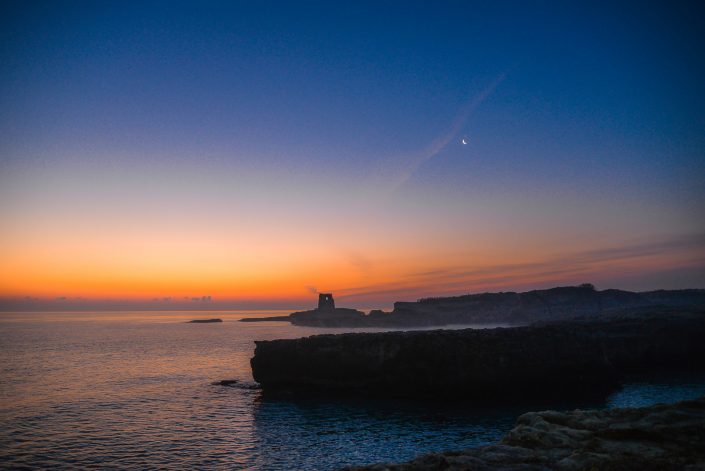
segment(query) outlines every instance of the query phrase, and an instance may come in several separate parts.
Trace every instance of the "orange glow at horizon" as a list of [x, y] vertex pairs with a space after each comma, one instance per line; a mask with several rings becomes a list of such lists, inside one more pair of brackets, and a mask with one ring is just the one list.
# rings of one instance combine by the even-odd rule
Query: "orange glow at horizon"
[[[435, 188], [387, 193], [370, 184], [342, 192], [349, 182], [320, 184], [325, 178], [289, 176], [277, 185], [271, 172], [235, 181], [210, 173], [202, 177], [211, 185], [193, 185], [180, 170], [168, 177], [181, 183], [178, 191], [159, 187], [146, 177], [127, 196], [119, 174], [68, 175], [58, 181], [52, 171], [33, 182], [51, 189], [40, 195], [18, 184], [0, 189], [0, 217], [5, 223], [0, 238], [0, 298], [75, 298], [99, 300], [210, 297], [217, 301], [310, 301], [313, 289], [333, 293], [347, 304], [371, 306], [435, 295], [450, 295], [481, 291], [508, 290], [591, 282], [601, 287], [652, 288], [670, 287], [653, 281], [639, 281], [642, 276], [671, 270], [702, 273], [705, 265], [705, 240], [697, 222], [668, 210], [626, 219], [623, 213], [637, 214], [640, 202], [615, 207], [608, 198], [589, 201], [567, 196], [560, 201], [540, 195], [529, 198], [494, 196], [459, 199], [456, 193]], [[681, 227], [678, 233], [662, 233], [661, 227]], [[104, 184], [99, 188], [91, 183], [96, 178]], [[692, 278], [672, 283], [678, 287]]]
[[210, 297], [212, 306], [282, 306], [315, 302], [315, 291], [333, 292], [340, 305], [363, 308], [425, 297], [505, 290], [518, 291], [586, 283], [629, 290], [705, 288], [705, 151], [702, 129], [705, 113], [700, 48], [701, 29], [688, 8], [644, 8], [624, 21], [610, 8], [531, 8], [513, 13], [492, 5], [445, 9], [431, 3], [405, 8], [351, 4], [347, 9], [273, 7], [261, 2], [150, 8], [137, 1], [86, 8], [55, 2], [12, 2], [3, 12], [3, 73], [0, 77], [0, 310], [37, 306], [50, 311], [49, 302], [93, 300], [115, 306]]
[[690, 250], [672, 250], [655, 253], [651, 250], [616, 252], [601, 257], [599, 253], [565, 252], [560, 255], [541, 253], [532, 257], [525, 252], [523, 258], [484, 251], [429, 251], [408, 256], [408, 247], [379, 251], [370, 246], [363, 255], [289, 240], [284, 246], [265, 240], [259, 246], [230, 244], [225, 241], [195, 244], [176, 238], [161, 244], [158, 239], [110, 239], [63, 245], [62, 250], [27, 240], [15, 242], [25, 248], [5, 246], [3, 252], [3, 275], [0, 285], [0, 298], [28, 296], [49, 299], [63, 297], [98, 300], [105, 299], [145, 300], [154, 298], [189, 299], [194, 296], [209, 296], [218, 301], [258, 300], [263, 301], [294, 300], [309, 301], [313, 290], [334, 292], [339, 299], [388, 302], [431, 295], [451, 295], [469, 292], [515, 289], [519, 286], [542, 286], [599, 281], [610, 277], [632, 276], [669, 267], [695, 267], [704, 260], [694, 260]]

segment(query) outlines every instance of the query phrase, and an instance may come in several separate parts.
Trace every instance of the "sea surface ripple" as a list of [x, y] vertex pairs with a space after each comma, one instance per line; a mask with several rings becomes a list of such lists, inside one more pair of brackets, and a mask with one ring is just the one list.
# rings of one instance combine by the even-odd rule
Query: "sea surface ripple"
[[[293, 338], [322, 333], [336, 333], [344, 330], [294, 327], [282, 322], [238, 323], [237, 318], [258, 315], [279, 315], [283, 313], [230, 311], [213, 313], [176, 312], [0, 313], [0, 468], [45, 468], [158, 469], [193, 468], [290, 470], [328, 470], [351, 464], [409, 460], [422, 453], [484, 445], [499, 439], [526, 408], [375, 400], [265, 400], [253, 386], [249, 362], [257, 339]], [[695, 397], [705, 391], [705, 378], [689, 378], [670, 382], [629, 384], [596, 407], [635, 406]], [[187, 319], [221, 317], [226, 322], [214, 324], [186, 324]], [[239, 379], [246, 387], [227, 387], [212, 383], [224, 379]], [[573, 408], [581, 404], [553, 404], [552, 408]]]

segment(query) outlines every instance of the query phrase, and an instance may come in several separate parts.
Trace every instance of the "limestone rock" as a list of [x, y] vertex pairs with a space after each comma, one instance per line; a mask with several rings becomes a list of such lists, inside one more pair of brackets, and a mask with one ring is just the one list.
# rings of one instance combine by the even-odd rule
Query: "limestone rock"
[[348, 471], [415, 471], [446, 470], [452, 471], [523, 470], [590, 471], [595, 470], [639, 470], [705, 470], [705, 396], [696, 400], [642, 408], [562, 412], [550, 411], [528, 413], [519, 417], [515, 426], [499, 444], [460, 451], [425, 455], [404, 464], [384, 464], [344, 468]]

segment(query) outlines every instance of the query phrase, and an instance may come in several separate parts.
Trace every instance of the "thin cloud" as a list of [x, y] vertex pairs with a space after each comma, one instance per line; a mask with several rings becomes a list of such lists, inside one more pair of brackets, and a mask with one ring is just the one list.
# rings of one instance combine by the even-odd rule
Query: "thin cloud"
[[504, 264], [471, 268], [460, 266], [410, 273], [401, 279], [391, 282], [336, 290], [340, 297], [352, 299], [394, 296], [417, 298], [429, 294], [454, 294], [479, 290], [514, 289], [518, 287], [551, 283], [555, 284], [596, 281], [600, 279], [607, 279], [620, 273], [627, 274], [643, 271], [643, 263], [651, 260], [652, 264], [664, 256], [690, 254], [690, 262], [681, 261], [674, 267], [662, 267], [660, 263], [646, 270], [652, 271], [673, 270], [678, 268], [699, 267], [705, 274], [705, 234], [698, 234], [572, 253], [549, 257], [544, 260], [530, 263]]
[[369, 274], [373, 266], [372, 261], [361, 253], [353, 250], [349, 250], [344, 252], [343, 254], [348, 263], [361, 272], [365, 275]]
[[438, 137], [427, 146], [418, 152], [402, 160], [402, 162], [397, 164], [398, 168], [393, 170], [390, 177], [391, 181], [387, 185], [388, 190], [392, 192], [408, 181], [420, 166], [437, 155], [447, 147], [450, 142], [454, 140], [465, 125], [470, 116], [494, 91], [497, 87], [506, 77], [506, 73], [502, 73], [496, 78], [485, 88], [472, 98], [464, 105], [446, 133]]
[[318, 289], [314, 286], [310, 285], [306, 285], [308, 286], [305, 286], [306, 290], [312, 294], [316, 295], [320, 293], [319, 292]]
[[631, 258], [665, 254], [676, 250], [693, 249], [705, 249], [705, 234], [696, 234], [649, 242], [644, 242], [629, 246], [617, 247], [587, 251], [577, 256], [577, 258], [594, 261], [613, 260], [618, 260]]

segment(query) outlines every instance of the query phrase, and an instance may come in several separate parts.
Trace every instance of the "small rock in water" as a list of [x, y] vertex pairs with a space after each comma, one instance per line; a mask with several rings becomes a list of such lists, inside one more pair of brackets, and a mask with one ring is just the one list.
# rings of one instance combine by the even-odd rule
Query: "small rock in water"
[[258, 383], [252, 382], [247, 381], [243, 382], [239, 380], [222, 380], [211, 383], [213, 385], [217, 385], [237, 388], [241, 389], [256, 390], [261, 389], [261, 387]]
[[229, 386], [237, 385], [236, 384], [240, 382], [237, 380], [222, 380], [211, 383], [214, 385]]

